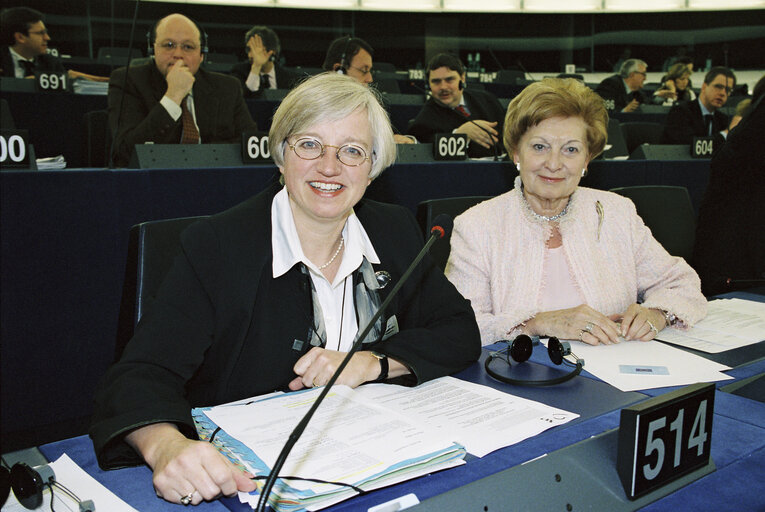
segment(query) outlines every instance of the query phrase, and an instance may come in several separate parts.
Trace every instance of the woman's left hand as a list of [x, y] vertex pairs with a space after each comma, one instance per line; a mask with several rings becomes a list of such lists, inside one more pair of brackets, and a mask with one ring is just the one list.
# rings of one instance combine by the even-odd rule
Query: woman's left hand
[[651, 309], [645, 308], [637, 304], [632, 304], [628, 308], [621, 316], [621, 335], [627, 340], [635, 340], [648, 341], [652, 339], [665, 327], [666, 323], [663, 313], [656, 309]]
[[[314, 347], [297, 361], [293, 369], [298, 376], [290, 382], [289, 387], [293, 391], [308, 387], [316, 387], [326, 385], [347, 354], [318, 347]], [[377, 379], [380, 372], [380, 362], [366, 351], [361, 351], [355, 353], [335, 383], [352, 387], [356, 387], [365, 382]]]

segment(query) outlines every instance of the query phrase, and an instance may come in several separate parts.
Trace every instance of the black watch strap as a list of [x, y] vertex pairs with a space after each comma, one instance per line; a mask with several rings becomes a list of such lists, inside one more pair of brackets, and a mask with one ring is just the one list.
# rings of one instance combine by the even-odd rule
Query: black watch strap
[[371, 355], [377, 359], [380, 363], [381, 371], [378, 377], [374, 382], [380, 382], [384, 381], [388, 378], [389, 366], [388, 356], [374, 351], [370, 351]]

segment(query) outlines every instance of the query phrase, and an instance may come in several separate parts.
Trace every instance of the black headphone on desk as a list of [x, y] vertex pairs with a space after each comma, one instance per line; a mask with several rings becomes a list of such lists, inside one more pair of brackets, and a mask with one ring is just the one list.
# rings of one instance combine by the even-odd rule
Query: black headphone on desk
[[[491, 362], [495, 359], [505, 359], [508, 365], [511, 366], [509, 357], [519, 364], [528, 360], [532, 352], [534, 343], [531, 337], [522, 333], [511, 342], [503, 340], [508, 346], [500, 351], [494, 352], [487, 357], [484, 364], [485, 369], [488, 375], [497, 380], [509, 384], [525, 386], [546, 386], [559, 384], [568, 381], [581, 373], [585, 362], [572, 353], [568, 342], [561, 342], [555, 337], [549, 337], [547, 350], [551, 361], [557, 365], [564, 364], [574, 370], [556, 378], [541, 380], [527, 380], [515, 379], [501, 375], [490, 368]], [[569, 355], [575, 357], [575, 364], [564, 358]]]
[[80, 512], [95, 512], [96, 508], [92, 500], [82, 501], [70, 490], [56, 480], [54, 470], [47, 464], [33, 468], [22, 462], [14, 464], [10, 470], [6, 467], [2, 466], [2, 488], [0, 488], [0, 504], [4, 505], [12, 488], [16, 498], [21, 505], [28, 509], [36, 509], [42, 505], [44, 488], [47, 486], [50, 490], [52, 503], [53, 497], [53, 486], [57, 487], [60, 491], [78, 504]]

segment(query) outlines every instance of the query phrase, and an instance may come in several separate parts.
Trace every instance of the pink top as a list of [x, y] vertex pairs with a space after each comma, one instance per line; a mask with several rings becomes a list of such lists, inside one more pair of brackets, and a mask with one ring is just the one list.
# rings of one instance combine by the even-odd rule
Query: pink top
[[542, 276], [542, 287], [539, 303], [539, 311], [551, 311], [576, 307], [585, 302], [573, 278], [562, 247], [548, 248], [545, 252], [545, 258]]

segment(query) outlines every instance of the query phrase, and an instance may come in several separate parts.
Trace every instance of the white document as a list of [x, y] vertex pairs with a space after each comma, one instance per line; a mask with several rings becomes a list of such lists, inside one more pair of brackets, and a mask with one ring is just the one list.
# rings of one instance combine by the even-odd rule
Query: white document
[[717, 353], [756, 343], [765, 340], [765, 303], [738, 299], [718, 299], [709, 302], [707, 317], [692, 328], [685, 331], [674, 329], [665, 329], [656, 337], [660, 340], [709, 353]]
[[[119, 498], [83, 470], [64, 453], [58, 460], [49, 464], [56, 476], [56, 480], [62, 484], [76, 495], [81, 500], [92, 500], [97, 512], [138, 512]], [[79, 508], [78, 504], [65, 495], [58, 487], [53, 486], [54, 492], [53, 508], [58, 512], [77, 512]], [[2, 508], [2, 512], [30, 512], [25, 508], [16, 500], [12, 490], [6, 503]], [[43, 493], [43, 504], [35, 510], [40, 511], [51, 511], [50, 492], [46, 487]]]
[[656, 341], [622, 341], [616, 344], [592, 346], [576, 340], [570, 340], [572, 352], [585, 361], [584, 369], [609, 384], [623, 391], [631, 391], [714, 381], [727, 380], [733, 378], [720, 372], [731, 368]]
[[451, 436], [452, 440], [464, 446], [470, 454], [481, 457], [500, 448], [511, 445], [538, 434], [548, 429], [571, 421], [580, 415], [519, 397], [485, 386], [450, 377], [443, 377], [412, 388], [383, 384], [364, 385], [358, 388], [357, 392], [370, 401], [378, 402], [413, 418], [418, 422], [432, 427]]

